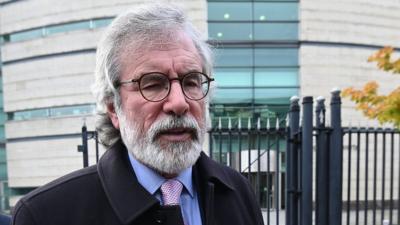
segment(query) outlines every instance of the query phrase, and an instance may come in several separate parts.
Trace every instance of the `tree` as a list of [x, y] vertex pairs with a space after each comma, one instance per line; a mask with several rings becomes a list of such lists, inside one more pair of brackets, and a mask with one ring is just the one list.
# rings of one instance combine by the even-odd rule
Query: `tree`
[[[366, 83], [363, 88], [359, 90], [352, 87], [346, 88], [342, 93], [342, 97], [348, 97], [356, 103], [356, 109], [361, 110], [365, 116], [372, 119], [376, 119], [381, 123], [393, 123], [398, 128], [400, 128], [400, 86], [397, 87], [387, 95], [379, 95], [378, 90], [379, 84], [375, 81], [371, 81]], [[391, 47], [384, 47], [368, 58], [368, 62], [376, 62], [378, 68], [396, 75], [400, 75], [400, 58], [392, 61], [392, 55], [395, 50]]]

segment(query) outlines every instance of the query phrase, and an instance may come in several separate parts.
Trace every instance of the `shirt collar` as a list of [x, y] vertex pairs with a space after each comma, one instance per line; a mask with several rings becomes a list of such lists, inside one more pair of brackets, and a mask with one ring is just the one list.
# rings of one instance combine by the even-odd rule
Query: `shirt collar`
[[[150, 193], [151, 193], [153, 196], [160, 187], [160, 186], [167, 180], [155, 171], [146, 166], [137, 160], [129, 153], [129, 159], [133, 169], [134, 170], [139, 183]], [[180, 172], [175, 179], [179, 180], [184, 186], [192, 198], [194, 197], [194, 194], [192, 178], [192, 166]]]

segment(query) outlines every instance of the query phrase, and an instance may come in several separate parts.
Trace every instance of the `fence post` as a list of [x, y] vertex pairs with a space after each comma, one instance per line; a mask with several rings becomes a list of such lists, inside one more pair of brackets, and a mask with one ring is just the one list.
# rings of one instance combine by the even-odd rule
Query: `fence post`
[[83, 167], [88, 167], [88, 133], [87, 128], [85, 123], [82, 127], [82, 145], [79, 145], [78, 148], [78, 152], [82, 152], [83, 156]]
[[328, 131], [325, 127], [325, 111], [326, 113], [325, 104], [325, 99], [322, 97], [317, 97], [317, 104], [315, 112], [316, 114], [316, 126], [317, 130], [316, 137], [316, 225], [328, 225], [328, 206], [329, 208], [327, 192], [329, 193], [328, 185], [329, 181], [328, 176], [328, 167], [329, 163], [328, 156], [328, 149], [327, 140]]
[[329, 161], [332, 163], [329, 163], [329, 225], [333, 225], [342, 224], [342, 161], [343, 149], [342, 142], [343, 134], [341, 124], [341, 105], [340, 90], [334, 90], [330, 93], [332, 94], [330, 108], [331, 106], [331, 124], [332, 132], [330, 136], [330, 142]]
[[298, 141], [297, 137], [299, 133], [299, 116], [300, 112], [299, 99], [297, 96], [293, 96], [290, 100], [291, 101], [289, 113], [289, 125], [288, 142], [286, 156], [287, 160], [286, 165], [286, 172], [287, 170], [286, 179], [286, 225], [295, 225], [299, 223], [298, 212], [299, 208], [297, 199], [298, 175], [298, 153], [297, 155], [298, 147]]
[[301, 217], [300, 215], [302, 225], [312, 225], [312, 181], [313, 177], [312, 173], [313, 163], [312, 157], [313, 151], [313, 97], [308, 96], [303, 98], [303, 118], [301, 138], [302, 138], [301, 145], [302, 145], [301, 150]]

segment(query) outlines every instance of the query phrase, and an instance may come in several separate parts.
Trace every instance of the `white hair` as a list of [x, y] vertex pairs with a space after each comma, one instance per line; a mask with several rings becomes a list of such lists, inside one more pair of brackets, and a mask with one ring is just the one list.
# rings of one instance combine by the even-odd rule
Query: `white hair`
[[144, 51], [149, 48], [162, 44], [167, 44], [173, 42], [177, 32], [184, 32], [192, 41], [202, 59], [202, 66], [203, 72], [210, 76], [212, 75], [213, 60], [211, 48], [205, 41], [192, 23], [188, 21], [182, 10], [176, 5], [169, 3], [155, 3], [136, 7], [116, 17], [109, 27], [106, 30], [97, 48], [96, 61], [95, 82], [92, 88], [97, 104], [97, 118], [96, 129], [101, 143], [107, 147], [111, 145], [121, 138], [119, 130], [113, 127], [111, 121], [106, 112], [107, 105], [113, 104], [115, 108], [119, 108], [121, 103], [118, 90], [115, 88], [121, 74], [123, 60], [121, 58], [124, 52]]

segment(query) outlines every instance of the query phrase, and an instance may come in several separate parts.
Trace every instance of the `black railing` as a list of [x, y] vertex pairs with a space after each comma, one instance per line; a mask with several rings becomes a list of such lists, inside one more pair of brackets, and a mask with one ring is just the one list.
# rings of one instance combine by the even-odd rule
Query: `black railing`
[[400, 205], [400, 181], [399, 177], [400, 173], [399, 159], [400, 151], [400, 131], [392, 129], [347, 127], [343, 128], [344, 138], [343, 147], [344, 157], [344, 193], [343, 197], [345, 213], [345, 225], [356, 224], [361, 224], [365, 225], [370, 224], [400, 224], [400, 215], [399, 211]]
[[82, 152], [83, 163], [83, 167], [88, 167], [89, 165], [89, 155], [88, 140], [93, 139], [95, 142], [95, 162], [97, 163], [99, 159], [99, 142], [98, 138], [97, 133], [96, 131], [88, 131], [85, 123], [82, 127], [82, 145], [78, 145], [77, 148], [78, 152]]
[[[283, 208], [285, 203], [284, 194], [284, 185], [285, 179], [284, 175], [285, 165], [286, 132], [286, 128], [279, 128], [279, 126], [270, 127], [269, 122], [262, 128], [259, 122], [255, 127], [248, 126], [243, 129], [239, 121], [237, 128], [223, 128], [219, 127], [209, 130], [210, 151], [210, 155], [213, 159], [230, 167], [238, 171], [248, 178], [253, 185], [255, 190], [256, 196], [263, 208], [273, 209], [276, 216], [276, 220], [279, 221], [279, 210]], [[268, 221], [271, 216], [268, 210], [267, 215]], [[279, 124], [278, 120], [275, 124]]]
[[[209, 130], [210, 150], [210, 156], [219, 162], [227, 165], [237, 170], [247, 177], [254, 186], [254, 189], [261, 206], [264, 208], [266, 224], [281, 224], [283, 217], [286, 224], [315, 224], [319, 225], [354, 224], [399, 224], [400, 175], [399, 166], [400, 142], [399, 131], [394, 129], [356, 128], [341, 127], [341, 100], [339, 91], [333, 91], [330, 103], [330, 125], [326, 124], [324, 99], [318, 97], [314, 115], [313, 110], [313, 100], [310, 96], [302, 99], [302, 115], [300, 115], [299, 98], [292, 98], [291, 106], [285, 127], [271, 127], [268, 118], [248, 118], [247, 126], [241, 126], [242, 118], [227, 118], [228, 127], [217, 126]], [[283, 124], [271, 118], [271, 124]], [[286, 217], [279, 216], [283, 209]], [[375, 149], [373, 157], [371, 154], [371, 149]], [[268, 121], [261, 125], [260, 121]], [[237, 124], [234, 128], [229, 124]], [[313, 115], [316, 119], [313, 124]]]
[[[326, 125], [324, 98], [318, 98], [315, 110], [315, 120], [313, 124], [313, 100], [310, 96], [302, 99], [302, 116], [300, 112], [299, 98], [292, 98], [287, 119], [283, 120], [276, 118], [246, 118], [247, 124], [242, 126], [241, 121], [245, 118], [226, 118], [228, 127], [222, 127], [220, 123], [208, 131], [209, 143], [209, 154], [213, 159], [238, 171], [247, 178], [253, 186], [258, 200], [264, 212], [265, 224], [308, 225], [314, 224], [319, 225], [391, 225], [400, 224], [400, 167], [399, 163], [400, 147], [400, 132], [396, 129], [341, 127], [341, 100], [339, 91], [333, 91], [330, 103], [330, 125]], [[85, 125], [82, 129], [83, 144], [77, 147], [83, 154], [84, 166], [88, 166], [88, 139], [95, 139], [96, 149], [96, 163], [98, 159], [98, 142], [96, 132], [86, 130]]]

